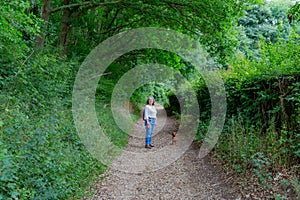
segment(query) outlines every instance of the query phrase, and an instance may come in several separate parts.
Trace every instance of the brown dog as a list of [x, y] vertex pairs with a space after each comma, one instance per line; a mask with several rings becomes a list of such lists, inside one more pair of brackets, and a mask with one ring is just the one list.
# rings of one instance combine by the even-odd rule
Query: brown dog
[[172, 132], [172, 145], [176, 145], [177, 139], [176, 135], [177, 133], [176, 132]]

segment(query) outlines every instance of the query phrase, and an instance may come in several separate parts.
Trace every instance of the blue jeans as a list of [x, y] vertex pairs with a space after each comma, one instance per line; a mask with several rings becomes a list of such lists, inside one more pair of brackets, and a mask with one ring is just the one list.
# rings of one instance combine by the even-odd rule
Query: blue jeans
[[148, 128], [146, 120], [145, 123], [146, 133], [145, 144], [148, 145], [152, 144], [152, 136], [154, 131], [156, 119], [154, 118], [149, 118], [150, 128]]

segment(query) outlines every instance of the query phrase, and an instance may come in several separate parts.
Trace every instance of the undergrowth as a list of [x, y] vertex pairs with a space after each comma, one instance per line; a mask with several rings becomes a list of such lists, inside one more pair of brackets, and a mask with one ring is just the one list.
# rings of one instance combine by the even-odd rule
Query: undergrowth
[[[68, 61], [55, 57], [57, 56], [44, 53], [33, 56], [27, 60], [27, 66], [17, 68], [12, 66], [12, 75], [2, 79], [0, 99], [0, 108], [1, 112], [0, 121], [0, 199], [10, 200], [17, 199], [37, 199], [41, 200], [45, 199], [76, 199], [84, 196], [87, 189], [96, 177], [107, 168], [90, 154], [78, 136], [73, 120], [72, 111], [72, 86], [79, 64], [77, 61]], [[121, 147], [125, 145], [127, 140], [113, 122], [109, 109], [105, 109], [98, 115], [100, 123], [105, 124], [105, 130], [117, 146]]]
[[[299, 174], [300, 152], [300, 82], [299, 66], [300, 54], [294, 52], [300, 52], [298, 43], [299, 37], [298, 33], [292, 32], [289, 41], [285, 42], [280, 41], [273, 45], [262, 43], [261, 49], [262, 55], [261, 61], [253, 61], [242, 55], [238, 55], [232, 63], [229, 70], [221, 72], [224, 82], [227, 98], [227, 106], [226, 121], [217, 144], [214, 149], [218, 158], [237, 173], [244, 175], [250, 173], [255, 177], [262, 187], [270, 188], [281, 171], [285, 171], [289, 177], [282, 179], [282, 187], [292, 186], [299, 199]], [[209, 92], [204, 82], [200, 80], [197, 86], [198, 96], [200, 107], [202, 111], [199, 124], [199, 130], [196, 139], [200, 141], [204, 139], [210, 120], [210, 115], [211, 105]], [[284, 194], [275, 193], [271, 198], [280, 199], [285, 199]]]

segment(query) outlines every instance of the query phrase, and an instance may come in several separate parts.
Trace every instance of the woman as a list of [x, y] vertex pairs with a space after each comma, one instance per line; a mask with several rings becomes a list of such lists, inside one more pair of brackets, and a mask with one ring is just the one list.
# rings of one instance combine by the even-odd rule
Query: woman
[[152, 137], [154, 130], [156, 122], [156, 116], [157, 112], [155, 107], [154, 105], [155, 101], [153, 97], [148, 97], [145, 108], [144, 113], [144, 123], [146, 130], [145, 147], [146, 148], [150, 149], [155, 146], [152, 143]]

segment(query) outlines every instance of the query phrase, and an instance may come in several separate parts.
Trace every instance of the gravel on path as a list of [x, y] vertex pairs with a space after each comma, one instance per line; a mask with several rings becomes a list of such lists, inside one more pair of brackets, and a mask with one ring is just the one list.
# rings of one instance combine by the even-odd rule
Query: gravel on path
[[[147, 168], [140, 171], [137, 169], [132, 169], [128, 171], [118, 170], [116, 166], [122, 161], [117, 159], [112, 163], [112, 167], [104, 173], [100, 175], [98, 182], [94, 186], [87, 191], [87, 196], [83, 200], [101, 200], [118, 199], [122, 200], [145, 199], [155, 199], [159, 200], [176, 199], [202, 199], [209, 200], [207, 199], [225, 200], [240, 199], [240, 195], [237, 188], [225, 181], [228, 179], [221, 166], [209, 155], [202, 159], [198, 158], [199, 145], [193, 142], [185, 152], [176, 160], [166, 166], [152, 170], [147, 171]], [[167, 117], [163, 109], [159, 109], [158, 125], [154, 134], [153, 140], [155, 147], [151, 149], [144, 148], [144, 131], [142, 119], [138, 121], [133, 129], [132, 133], [129, 137], [129, 141], [125, 150], [128, 152], [142, 153], [146, 160], [148, 154], [157, 152], [163, 148], [171, 148], [175, 149], [180, 147], [180, 141], [175, 145], [171, 145], [172, 139], [171, 132], [177, 130], [179, 125], [179, 121], [173, 117]], [[134, 162], [134, 158], [120, 157], [125, 160], [124, 163], [129, 162]], [[163, 161], [166, 157], [156, 159]], [[92, 196], [88, 195], [92, 193]], [[137, 173], [132, 173], [134, 171]]]

